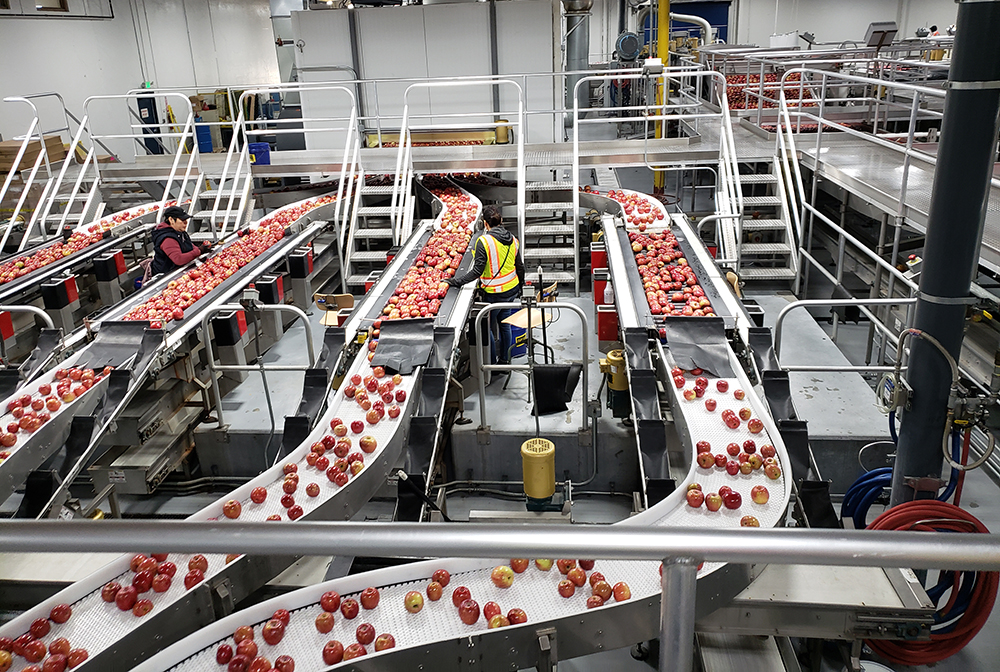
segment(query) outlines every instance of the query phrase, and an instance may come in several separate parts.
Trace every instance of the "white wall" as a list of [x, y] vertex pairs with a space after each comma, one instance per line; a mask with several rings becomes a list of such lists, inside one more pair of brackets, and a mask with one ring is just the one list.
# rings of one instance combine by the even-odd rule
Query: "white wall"
[[[433, 77], [485, 76], [491, 74], [488, 4], [468, 3], [343, 10], [320, 10], [292, 13], [292, 28], [295, 39], [304, 41], [303, 51], [295, 50], [296, 65], [301, 68], [352, 64], [348, 25], [348, 12], [356, 14], [360, 47], [360, 77], [367, 79], [409, 80]], [[553, 67], [552, 6], [548, 0], [521, 0], [497, 3], [498, 62], [500, 74], [551, 73]], [[492, 93], [487, 86], [472, 86], [461, 89], [415, 89], [408, 98], [411, 114], [468, 112], [474, 116], [464, 119], [434, 118], [432, 123], [492, 123]], [[412, 81], [391, 81], [378, 83], [378, 114], [384, 117], [402, 116], [404, 93]], [[304, 116], [311, 118], [346, 114], [342, 103], [330, 92], [303, 93]], [[525, 94], [529, 108], [544, 110], [553, 108], [551, 78], [531, 81]], [[347, 78], [343, 72], [302, 71], [301, 81], [316, 83]], [[516, 114], [517, 96], [514, 88], [501, 88], [501, 113]], [[529, 140], [536, 142], [552, 140], [551, 120], [539, 119]], [[309, 148], [329, 148], [341, 146], [336, 135], [326, 137], [306, 135]], [[375, 90], [370, 87], [364, 91], [366, 114], [375, 115]], [[399, 118], [383, 121], [384, 128], [399, 129]], [[425, 119], [411, 122], [416, 125], [430, 123]]]
[[794, 31], [813, 33], [819, 42], [840, 42], [846, 40], [862, 41], [869, 23], [876, 21], [896, 21], [899, 27], [897, 39], [914, 37], [914, 32], [919, 26], [935, 24], [943, 31], [950, 24], [954, 23], [957, 15], [957, 4], [952, 0], [738, 0], [739, 23], [737, 39], [741, 43], [752, 43], [767, 47], [770, 34]]
[[[109, 20], [45, 19], [0, 17], [0, 97], [45, 91], [58, 91], [65, 97], [68, 108], [79, 116], [85, 97], [102, 94], [123, 94], [151, 79], [156, 87], [195, 86], [211, 89], [226, 84], [272, 83], [279, 81], [268, 0], [113, 0], [114, 18]], [[13, 104], [0, 104], [0, 132], [6, 138], [25, 132], [30, 116]], [[126, 113], [103, 108], [100, 131], [123, 132], [128, 123]], [[111, 147], [124, 158], [132, 157], [133, 145], [121, 140]], [[56, 126], [55, 107], [40, 111], [46, 127]]]

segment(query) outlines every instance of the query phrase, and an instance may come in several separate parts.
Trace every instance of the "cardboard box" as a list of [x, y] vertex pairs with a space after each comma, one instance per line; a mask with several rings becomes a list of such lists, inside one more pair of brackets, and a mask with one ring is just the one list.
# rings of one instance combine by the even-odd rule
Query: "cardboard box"
[[320, 322], [324, 326], [341, 326], [347, 319], [354, 306], [354, 297], [349, 294], [315, 294], [314, 299], [317, 307], [324, 312]]
[[[15, 178], [12, 182], [0, 205], [0, 218], [6, 218], [12, 215], [15, 208], [25, 188], [23, 181], [19, 178]], [[35, 182], [28, 190], [28, 195], [23, 203], [20, 215], [25, 217], [25, 222], [29, 218], [34, 209], [38, 206], [41, 196], [43, 188], [43, 184]]]
[[[0, 142], [0, 172], [9, 172], [14, 166], [14, 161], [23, 141], [19, 140], [12, 140]], [[58, 135], [46, 135], [44, 141], [50, 164], [65, 159], [66, 151], [61, 139]], [[28, 144], [17, 170], [30, 170], [42, 150], [41, 142], [32, 139]]]

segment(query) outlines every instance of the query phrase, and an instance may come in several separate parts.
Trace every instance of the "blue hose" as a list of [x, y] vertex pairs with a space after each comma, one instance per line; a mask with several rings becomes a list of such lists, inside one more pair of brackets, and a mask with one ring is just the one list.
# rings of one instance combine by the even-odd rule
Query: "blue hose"
[[[952, 467], [949, 481], [944, 491], [938, 498], [938, 500], [944, 502], [951, 498], [957, 487], [959, 476], [959, 470]], [[962, 436], [959, 431], [954, 431], [952, 437], [952, 460], [957, 463], [961, 460], [961, 450]]]

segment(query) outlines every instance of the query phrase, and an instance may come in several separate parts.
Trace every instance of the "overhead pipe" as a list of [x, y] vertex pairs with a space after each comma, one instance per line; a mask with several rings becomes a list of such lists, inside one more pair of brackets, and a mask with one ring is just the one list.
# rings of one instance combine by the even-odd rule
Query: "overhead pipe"
[[702, 32], [702, 44], [711, 44], [713, 34], [711, 25], [709, 21], [699, 16], [670, 12], [669, 16], [672, 21], [691, 23], [701, 26]]
[[[977, 269], [996, 148], [1000, 107], [1000, 42], [995, 38], [1000, 29], [1000, 0], [985, 2], [967, 1], [959, 2], [957, 35], [953, 50], [931, 199], [913, 328], [934, 337], [955, 361], [961, 353], [967, 308], [972, 301], [971, 284]], [[941, 437], [951, 422], [955, 402], [949, 362], [933, 343], [922, 337], [912, 342], [907, 381], [912, 392], [903, 415], [893, 473], [890, 504], [894, 506], [913, 499], [934, 497], [925, 483], [940, 480], [942, 465]]]

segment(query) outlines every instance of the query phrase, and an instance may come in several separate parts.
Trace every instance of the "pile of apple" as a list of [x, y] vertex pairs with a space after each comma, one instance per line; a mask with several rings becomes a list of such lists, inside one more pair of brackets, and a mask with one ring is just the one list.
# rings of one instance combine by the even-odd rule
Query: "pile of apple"
[[35, 619], [29, 627], [29, 631], [14, 639], [4, 637], [0, 638], [0, 671], [10, 670], [15, 661], [15, 656], [23, 658], [28, 664], [21, 672], [63, 672], [76, 667], [87, 660], [89, 654], [85, 648], [74, 648], [66, 637], [57, 637], [46, 643], [44, 639], [52, 633], [53, 625], [59, 626], [66, 623], [72, 615], [72, 607], [65, 603], [56, 605], [52, 608], [48, 617]]
[[[760, 74], [742, 75], [726, 75], [727, 89], [727, 98], [730, 109], [757, 108], [757, 97], [760, 93]], [[781, 88], [781, 76], [776, 73], [766, 73], [764, 77], [763, 96], [777, 100], [777, 90]], [[799, 88], [789, 86], [785, 96], [790, 102], [799, 101]], [[800, 73], [790, 73], [785, 81], [786, 83], [799, 82], [801, 78]], [[801, 101], [812, 100], [811, 92], [803, 86]], [[768, 100], [763, 100], [763, 108], [776, 108], [778, 103]], [[816, 106], [816, 101], [803, 102], [803, 106]], [[757, 95], [748, 95], [748, 89]]]
[[[167, 560], [168, 554], [153, 554], [149, 556], [137, 554], [130, 560], [131, 582], [124, 586], [117, 581], [112, 581], [104, 585], [100, 591], [103, 602], [115, 604], [119, 610], [126, 612], [131, 611], [134, 616], [140, 618], [150, 613], [154, 607], [152, 600], [140, 596], [152, 591], [158, 595], [167, 592], [170, 588], [177, 569], [174, 563]], [[185, 588], [190, 589], [204, 580], [204, 573], [208, 568], [208, 562], [204, 555], [194, 555], [187, 564], [189, 570], [184, 579]]]
[[[411, 142], [409, 146], [416, 147], [463, 146], [481, 145], [485, 144], [485, 140], [452, 140], [450, 141], [431, 141]], [[399, 143], [395, 141], [382, 142], [382, 147], [398, 147]]]
[[19, 437], [32, 434], [59, 412], [63, 404], [70, 404], [109, 374], [113, 367], [109, 367], [98, 373], [91, 369], [83, 368], [57, 369], [54, 376], [54, 388], [52, 383], [42, 383], [38, 385], [36, 393], [24, 393], [12, 399], [8, 402], [4, 416], [0, 417], [0, 426], [5, 430], [0, 432], [0, 465], [15, 451]]
[[[65, 240], [58, 240], [31, 255], [19, 256], [0, 265], [0, 285], [8, 283], [33, 271], [63, 259], [102, 240], [104, 232], [159, 208], [159, 203], [149, 206], [121, 212], [105, 217], [85, 229], [81, 227], [76, 230]], [[166, 205], [175, 204], [171, 202]]]
[[[454, 276], [468, 247], [473, 226], [479, 214], [479, 205], [467, 194], [439, 176], [429, 175], [423, 179], [423, 185], [443, 203], [444, 208], [437, 221], [435, 230], [419, 252], [382, 311], [382, 320], [391, 320], [433, 316], [437, 314], [449, 288], [444, 280]], [[374, 333], [369, 346], [373, 353], [377, 345], [377, 333]], [[381, 324], [380, 319], [373, 328], [377, 332]]]
[[150, 321], [152, 328], [158, 329], [173, 320], [182, 321], [185, 315], [184, 310], [192, 305], [283, 238], [285, 229], [312, 209], [329, 203], [336, 199], [332, 196], [325, 196], [315, 200], [283, 209], [261, 220], [255, 228], [244, 235], [242, 231], [237, 239], [199, 266], [169, 282], [166, 288], [127, 312], [122, 319], [127, 321], [140, 320]]
[[715, 314], [710, 302], [699, 284], [696, 276], [679, 249], [676, 237], [669, 231], [648, 234], [633, 232], [628, 234], [650, 310], [653, 315], [711, 316]]
[[625, 214], [627, 228], [631, 226], [637, 228], [640, 232], [644, 232], [648, 226], [655, 222], [664, 220], [665, 216], [661, 207], [655, 204], [645, 195], [632, 192], [626, 192], [619, 190], [612, 190], [608, 192], [607, 197], [617, 201], [622, 204]]
[[[705, 439], [696, 442], [696, 460], [699, 467], [707, 472], [724, 471], [735, 479], [745, 476], [753, 477], [754, 473], [762, 470], [767, 479], [775, 481], [781, 478], [782, 473], [774, 446], [767, 442], [758, 447], [754, 438], [746, 438], [741, 444], [736, 433], [746, 431], [754, 437], [764, 430], [763, 420], [754, 416], [750, 408], [745, 406], [736, 411], [731, 408], [724, 408], [720, 414], [721, 421], [733, 434], [733, 440], [727, 443], [724, 450], [714, 453], [711, 443]], [[671, 371], [675, 386], [687, 402], [692, 403], [703, 398], [705, 410], [709, 413], [715, 413], [721, 401], [728, 401], [730, 382], [722, 378], [714, 380], [717, 396], [709, 395], [709, 380], [699, 368], [687, 372], [675, 366]], [[710, 511], [714, 512], [723, 508], [737, 511], [742, 505], [742, 495], [728, 486], [722, 486], [717, 493], [704, 493], [699, 483], [690, 483], [686, 496], [688, 506], [699, 509], [703, 504]], [[749, 492], [753, 503], [762, 506], [768, 502], [769, 494], [767, 487], [762, 484], [755, 484]], [[759, 527], [759, 521], [754, 515], [743, 516], [740, 522], [743, 527]], [[740, 403], [745, 400], [745, 392], [741, 389], [733, 389], [731, 397]], [[692, 387], [686, 387], [689, 376], [694, 378]]]
[[[240, 625], [230, 638], [219, 644], [215, 651], [215, 661], [229, 672], [262, 671], [277, 670], [287, 672], [295, 670], [295, 661], [288, 654], [278, 654], [273, 663], [265, 654], [277, 654], [270, 648], [279, 646], [292, 624], [292, 613], [279, 608], [260, 628], [261, 646], [256, 639], [257, 634], [253, 625]], [[618, 582], [612, 587], [601, 572], [586, 573], [594, 569], [594, 560], [561, 559], [554, 562], [561, 576], [557, 590], [565, 598], [571, 598], [579, 588], [590, 585], [591, 593], [586, 602], [586, 608], [597, 608], [613, 598], [617, 602], [631, 599], [631, 590], [626, 582]], [[332, 632], [338, 618], [351, 621], [379, 609], [393, 608], [382, 603], [378, 587], [370, 586], [353, 597], [343, 597], [335, 590], [325, 591], [318, 602], [322, 610], [311, 623], [317, 632], [325, 635]], [[528, 618], [524, 609], [517, 607], [508, 609], [505, 615], [498, 601], [490, 600], [481, 608], [468, 587], [460, 585], [452, 589], [451, 602], [459, 619], [466, 625], [475, 625], [483, 619], [488, 630], [526, 623]], [[326, 666], [367, 655], [369, 645], [377, 652], [396, 647], [396, 637], [390, 633], [378, 634], [374, 625], [362, 619], [353, 632], [355, 641], [346, 643], [335, 639], [327, 641], [317, 655]], [[425, 601], [434, 602], [440, 601], [451, 581], [451, 574], [446, 569], [437, 569], [431, 575], [424, 592], [413, 589], [404, 595], [402, 608], [414, 617], [424, 609]], [[497, 566], [491, 571], [491, 579], [496, 588], [503, 590], [510, 588], [516, 576], [528, 570], [530, 561], [526, 559], [511, 559], [510, 564]], [[537, 571], [549, 572], [554, 564], [552, 559], [535, 559], [534, 564]], [[295, 622], [294, 627], [309, 628], [308, 624]]]

